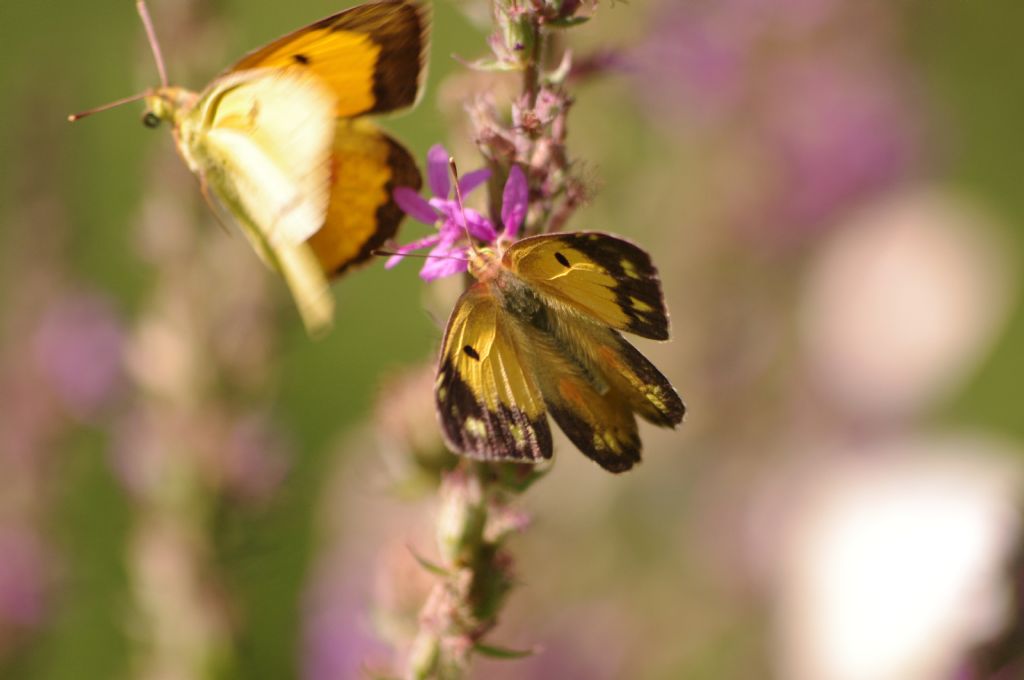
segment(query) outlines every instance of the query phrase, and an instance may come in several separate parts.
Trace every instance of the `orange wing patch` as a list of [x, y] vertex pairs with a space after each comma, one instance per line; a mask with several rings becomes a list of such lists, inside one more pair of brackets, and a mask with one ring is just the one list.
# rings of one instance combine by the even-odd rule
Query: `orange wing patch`
[[541, 388], [545, 402], [551, 415], [566, 435], [581, 452], [610, 472], [623, 472], [633, 467], [641, 459], [641, 443], [634, 415], [622, 396], [613, 390], [601, 394], [581, 376], [570, 374], [563, 374], [557, 378], [549, 375], [541, 378]]
[[242, 58], [230, 71], [264, 68], [302, 69], [312, 73], [326, 83], [336, 97], [335, 116], [352, 117], [364, 114], [392, 111], [414, 105], [420, 91], [425, 70], [429, 16], [426, 6], [412, 0], [386, 0], [381, 2], [365, 4], [339, 13], [285, 36]]

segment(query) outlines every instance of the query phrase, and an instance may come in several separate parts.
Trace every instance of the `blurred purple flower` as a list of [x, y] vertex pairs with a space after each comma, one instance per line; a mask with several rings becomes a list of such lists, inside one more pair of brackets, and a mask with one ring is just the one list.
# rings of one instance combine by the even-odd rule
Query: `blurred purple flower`
[[121, 323], [111, 304], [105, 298], [89, 293], [75, 293], [62, 298], [43, 311], [42, 318], [33, 338], [33, 354], [40, 371], [70, 414], [79, 420], [88, 420], [105, 406], [115, 394], [122, 377], [122, 361], [124, 334]]
[[[431, 246], [427, 260], [420, 272], [420, 278], [429, 281], [466, 271], [469, 245], [465, 234], [484, 243], [494, 243], [500, 235], [490, 220], [473, 209], [463, 207], [457, 197], [449, 198], [452, 192], [449, 177], [449, 154], [443, 146], [435, 145], [429, 151], [427, 157], [428, 182], [434, 197], [428, 200], [406, 187], [398, 187], [394, 193], [395, 200], [405, 213], [425, 224], [437, 227], [437, 233], [399, 247], [394, 255], [386, 263], [386, 268], [392, 268], [410, 252]], [[512, 166], [503, 194], [502, 218], [505, 228], [501, 238], [515, 240], [526, 213], [528, 193], [525, 175], [519, 166]], [[459, 194], [464, 197], [490, 177], [490, 169], [482, 168], [467, 174], [459, 180]]]
[[655, 13], [647, 39], [621, 59], [621, 67], [637, 76], [640, 95], [655, 105], [677, 110], [682, 106], [692, 113], [714, 116], [724, 110], [743, 105], [743, 96], [751, 89], [751, 80], [757, 77], [765, 63], [761, 53], [762, 46], [799, 40], [799, 34], [809, 32], [836, 15], [844, 0], [721, 0], [704, 4], [667, 2]]
[[27, 628], [37, 626], [46, 612], [46, 578], [48, 566], [44, 549], [37, 538], [23, 529], [13, 528], [0, 531], [0, 629], [6, 624]]
[[715, 143], [717, 163], [726, 192], [745, 198], [735, 204], [741, 212], [731, 218], [750, 235], [787, 242], [835, 224], [844, 214], [907, 179], [919, 159], [921, 122], [912, 85], [898, 57], [878, 42], [885, 26], [896, 19], [883, 12], [857, 12], [848, 0], [726, 0], [701, 4], [665, 2], [655, 14], [648, 38], [624, 57], [640, 95], [677, 130], [681, 114], [710, 127], [712, 133], [695, 137]]
[[230, 427], [226, 449], [223, 456], [224, 480], [228, 488], [247, 500], [257, 502], [269, 501], [285, 479], [288, 469], [287, 445], [282, 434], [270, 421], [258, 414], [250, 414], [241, 418]]
[[779, 184], [765, 213], [771, 215], [771, 221], [794, 231], [806, 231], [835, 220], [844, 212], [906, 177], [917, 155], [915, 123], [903, 89], [889, 74], [854, 68], [837, 60], [824, 58], [812, 63], [800, 63], [779, 72], [773, 80], [772, 95], [762, 122], [761, 139], [770, 155]]
[[388, 648], [372, 635], [365, 624], [368, 613], [365, 608], [357, 604], [358, 598], [354, 596], [350, 589], [337, 587], [326, 581], [315, 586], [308, 601], [305, 618], [303, 665], [303, 677], [307, 680], [327, 680], [362, 677], [368, 665], [372, 665], [374, 658], [387, 658]]
[[736, 101], [742, 90], [751, 38], [746, 31], [731, 30], [720, 21], [720, 7], [716, 2], [711, 10], [700, 11], [693, 4], [679, 5], [671, 3], [657, 13], [646, 40], [635, 49], [625, 54], [622, 60], [623, 69], [633, 74], [639, 86], [639, 94], [651, 104], [661, 109], [677, 110], [683, 107], [693, 112], [716, 112]]

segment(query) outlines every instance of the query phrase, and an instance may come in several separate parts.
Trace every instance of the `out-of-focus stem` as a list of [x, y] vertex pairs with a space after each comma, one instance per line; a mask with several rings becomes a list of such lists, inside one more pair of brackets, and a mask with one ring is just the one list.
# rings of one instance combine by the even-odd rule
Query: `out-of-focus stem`
[[524, 48], [528, 51], [523, 72], [523, 91], [526, 96], [527, 103], [530, 107], [535, 106], [540, 87], [541, 62], [543, 51], [544, 35], [536, 18], [531, 16], [527, 19], [528, 23], [528, 32], [531, 38]]
[[504, 537], [503, 533], [489, 532], [488, 527], [493, 525], [491, 508], [500, 513], [503, 504], [502, 493], [483, 464], [466, 461], [445, 476], [441, 485], [436, 537], [442, 561], [437, 570], [440, 576], [420, 614], [420, 628], [410, 653], [408, 679], [438, 678], [451, 680], [462, 677], [467, 670], [474, 645], [494, 626], [504, 598], [511, 585], [509, 570], [510, 560], [501, 547]]

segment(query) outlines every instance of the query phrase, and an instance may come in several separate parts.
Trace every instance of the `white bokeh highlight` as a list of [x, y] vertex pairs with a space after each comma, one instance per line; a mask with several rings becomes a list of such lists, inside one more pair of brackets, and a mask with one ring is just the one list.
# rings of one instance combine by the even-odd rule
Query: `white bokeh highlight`
[[994, 635], [1006, 621], [1009, 585], [1004, 571], [1019, 530], [1020, 454], [985, 439], [958, 436], [945, 438], [907, 438], [869, 445], [825, 458], [792, 492], [781, 537], [775, 614], [779, 676], [788, 680], [947, 680], [971, 648]]
[[842, 410], [860, 418], [887, 420], [916, 415], [951, 394], [973, 372], [992, 345], [1007, 316], [1014, 275], [1004, 232], [970, 203], [936, 190], [921, 189], [892, 198], [867, 210], [827, 240], [809, 272], [800, 313], [801, 340], [815, 385]]

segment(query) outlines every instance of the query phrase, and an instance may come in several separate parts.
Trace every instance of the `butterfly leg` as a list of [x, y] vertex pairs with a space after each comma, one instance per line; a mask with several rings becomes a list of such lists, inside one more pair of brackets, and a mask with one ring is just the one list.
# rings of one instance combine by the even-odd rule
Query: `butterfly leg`
[[199, 180], [201, 194], [220, 226], [226, 234], [231, 235], [231, 231], [220, 213], [219, 207], [210, 192], [208, 183], [203, 175], [198, 175], [198, 182]]

